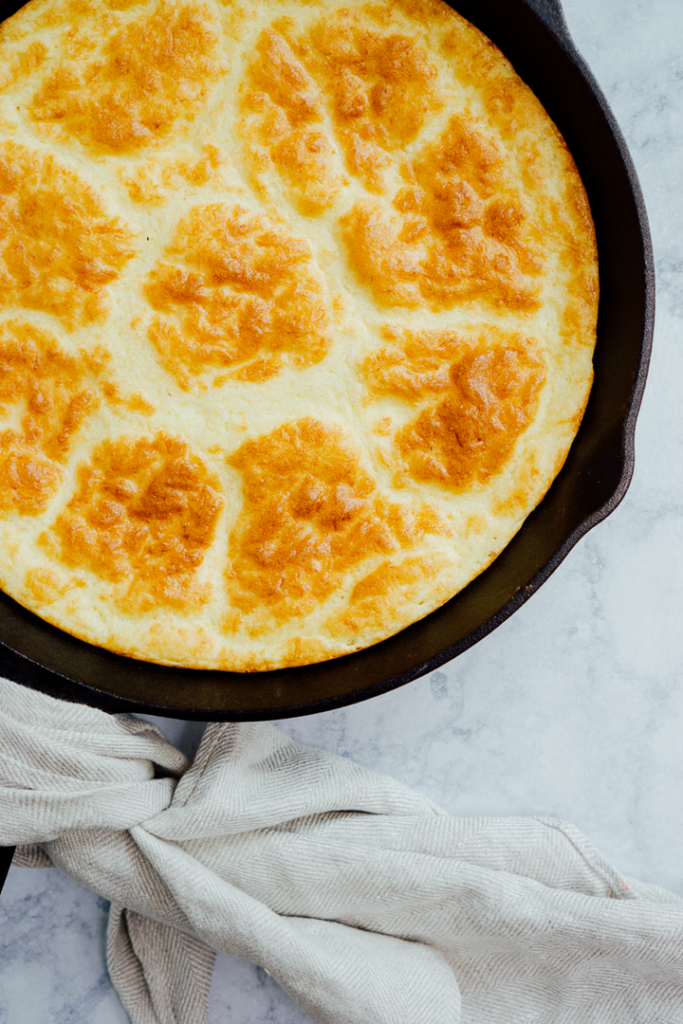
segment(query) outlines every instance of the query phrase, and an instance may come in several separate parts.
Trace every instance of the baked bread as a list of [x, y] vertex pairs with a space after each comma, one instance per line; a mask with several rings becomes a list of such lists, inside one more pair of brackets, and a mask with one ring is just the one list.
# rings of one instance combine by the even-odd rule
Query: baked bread
[[0, 582], [7, 593], [41, 617], [84, 640], [133, 657], [171, 665], [253, 671], [323, 661], [372, 644], [430, 613], [477, 576], [507, 544], [556, 477], [578, 428], [590, 389], [598, 293], [596, 248], [591, 214], [578, 172], [555, 125], [493, 44], [440, 0], [359, 3], [352, 0], [34, 0], [1, 26], [0, 56]]

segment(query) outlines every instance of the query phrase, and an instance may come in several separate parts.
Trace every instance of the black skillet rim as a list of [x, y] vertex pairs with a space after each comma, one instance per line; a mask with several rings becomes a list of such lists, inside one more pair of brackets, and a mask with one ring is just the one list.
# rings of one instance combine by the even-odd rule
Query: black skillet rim
[[[552, 574], [580, 538], [615, 509], [627, 490], [633, 473], [635, 424], [647, 376], [654, 324], [654, 263], [645, 206], [633, 164], [616, 121], [588, 67], [577, 52], [567, 30], [559, 0], [454, 0], [452, 5], [495, 41], [502, 35], [497, 26], [503, 19], [519, 19], [519, 32], [542, 41], [542, 48], [537, 53], [540, 63], [567, 58], [588, 89], [617, 151], [641, 250], [640, 352], [619, 430], [607, 440], [607, 454], [584, 473], [595, 477], [586, 483], [597, 486], [597, 506], [581, 518], [541, 567], [493, 614], [454, 643], [442, 645], [434, 653], [374, 683], [330, 696], [288, 703], [287, 696], [305, 673], [319, 676], [332, 669], [355, 677], [366, 663], [380, 661], [399, 637], [405, 645], [432, 631], [432, 626], [462, 595], [401, 633], [364, 651], [315, 666], [252, 675], [167, 668], [125, 658], [84, 643], [43, 622], [2, 593], [0, 599], [10, 625], [18, 631], [8, 641], [4, 614], [0, 628], [0, 660], [4, 672], [15, 681], [66, 700], [85, 703], [110, 712], [126, 711], [197, 720], [264, 720], [313, 714], [365, 700], [405, 684], [429, 672], [467, 650], [512, 615]], [[178, 682], [189, 676], [194, 678], [193, 692], [201, 691], [207, 679], [234, 688], [239, 685], [253, 693], [276, 679], [270, 690], [283, 696], [267, 705], [236, 708], [183, 706], [177, 703]], [[164, 677], [155, 703], [113, 693], [106, 684], [123, 665], [127, 675], [140, 683], [139, 692], [144, 692], [152, 677]], [[549, 494], [497, 561], [460, 594], [470, 592], [502, 563], [512, 560], [522, 535], [571, 471], [576, 445]], [[567, 139], [574, 156], [578, 156], [562, 118], [557, 116], [537, 80], [528, 52], [526, 61], [511, 57], [509, 46], [501, 46], [525, 81], [533, 87]], [[84, 654], [99, 664], [102, 688], [74, 679], [68, 666]], [[41, 647], [52, 648], [52, 655], [41, 662]]]

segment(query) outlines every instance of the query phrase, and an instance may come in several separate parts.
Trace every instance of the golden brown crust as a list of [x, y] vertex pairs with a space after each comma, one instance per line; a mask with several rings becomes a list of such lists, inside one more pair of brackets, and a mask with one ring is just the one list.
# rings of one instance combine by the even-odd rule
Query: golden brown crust
[[343, 221], [350, 263], [359, 281], [370, 289], [378, 302], [395, 307], [416, 307], [429, 303], [436, 311], [472, 300], [483, 306], [530, 312], [538, 308], [543, 255], [539, 234], [506, 173], [503, 151], [473, 127], [469, 119], [452, 117], [441, 137], [401, 170], [408, 183], [395, 194], [391, 209], [367, 202], [356, 205]]
[[449, 531], [447, 525], [428, 505], [406, 507], [386, 500], [370, 473], [360, 465], [359, 450], [341, 430], [309, 418], [289, 423], [275, 431], [243, 445], [229, 460], [243, 477], [243, 501], [241, 519], [230, 539], [227, 585], [231, 605], [243, 614], [265, 613], [281, 619], [305, 617], [329, 597], [343, 592], [350, 572], [423, 542], [427, 534]]
[[180, 223], [163, 259], [150, 273], [144, 289], [151, 309], [166, 315], [152, 319], [148, 337], [158, 351], [166, 368], [173, 373], [183, 389], [201, 379], [207, 369], [235, 369], [239, 379], [266, 380], [289, 361], [301, 368], [320, 362], [331, 343], [329, 320], [324, 304], [322, 283], [315, 274], [310, 248], [301, 237], [260, 214], [235, 206], [218, 204], [196, 208]]
[[[372, 353], [362, 367], [363, 376], [374, 396], [391, 396], [404, 402], [415, 415], [394, 435], [396, 463], [418, 481], [434, 482], [460, 489], [485, 482], [504, 467], [517, 441], [535, 415], [546, 372], [544, 361], [534, 340], [493, 330], [470, 336], [445, 331], [401, 332], [384, 330], [388, 344]], [[380, 430], [383, 435], [392, 433], [389, 423]], [[404, 478], [400, 471], [396, 483], [400, 486]]]
[[105, 314], [108, 287], [120, 274], [134, 254], [132, 230], [120, 218], [107, 216], [101, 197], [75, 172], [57, 162], [51, 154], [6, 142], [0, 146], [0, 301], [5, 308], [16, 306], [51, 313], [69, 328], [102, 319]]
[[121, 607], [138, 610], [157, 603], [185, 609], [206, 601], [210, 594], [195, 585], [195, 577], [213, 537], [217, 516], [222, 505], [218, 482], [198, 456], [190, 452], [186, 441], [161, 434], [153, 438], [122, 438], [115, 442], [105, 441], [78, 470], [78, 487], [42, 542], [69, 568], [84, 566], [101, 579], [122, 586]]
[[442, 1], [264, 0], [256, 6], [240, 0], [33, 0], [0, 29], [0, 576], [8, 593], [62, 629], [118, 652], [168, 664], [256, 671], [334, 658], [387, 637], [442, 604], [492, 562], [541, 498], [564, 461], [589, 394], [598, 292], [594, 231], [585, 193], [562, 137], [497, 48]]
[[106, 360], [101, 353], [81, 353], [75, 358], [60, 347], [54, 336], [19, 320], [0, 324], [0, 404], [5, 424], [14, 423], [0, 433], [0, 514], [12, 512], [34, 516], [44, 511], [50, 497], [59, 484], [74, 437], [82, 423], [98, 402], [98, 378]]
[[[179, 121], [190, 121], [205, 101], [210, 87], [226, 70], [217, 29], [215, 11], [211, 4], [162, 0], [150, 14], [116, 29], [116, 19], [105, 17], [88, 32], [76, 24], [66, 33], [66, 56], [42, 83], [29, 108], [31, 116], [41, 125], [53, 127], [61, 134], [75, 138], [91, 150], [109, 152], [123, 155], [157, 143], [169, 136]], [[98, 43], [101, 51], [92, 59], [87, 59]], [[96, 28], [103, 30], [103, 35], [97, 39]]]
[[333, 205], [343, 182], [342, 176], [335, 167], [334, 150], [324, 131], [322, 95], [319, 88], [281, 35], [269, 28], [264, 31], [258, 41], [247, 72], [242, 94], [243, 130], [254, 137], [258, 148], [250, 157], [264, 165], [268, 159], [284, 180], [290, 197], [304, 214], [316, 214]]

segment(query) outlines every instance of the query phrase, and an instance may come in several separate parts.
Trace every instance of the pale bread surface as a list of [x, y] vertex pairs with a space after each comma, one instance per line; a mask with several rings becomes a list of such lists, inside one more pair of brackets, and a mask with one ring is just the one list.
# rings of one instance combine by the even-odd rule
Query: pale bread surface
[[30, 0], [0, 31], [0, 582], [8, 594], [46, 620], [96, 645], [161, 664], [254, 671], [326, 660], [375, 643], [431, 612], [478, 575], [508, 543], [557, 475], [578, 428], [591, 386], [598, 290], [596, 242], [585, 192], [565, 143], [537, 100], [490, 41], [439, 0], [380, 3], [187, 0]]

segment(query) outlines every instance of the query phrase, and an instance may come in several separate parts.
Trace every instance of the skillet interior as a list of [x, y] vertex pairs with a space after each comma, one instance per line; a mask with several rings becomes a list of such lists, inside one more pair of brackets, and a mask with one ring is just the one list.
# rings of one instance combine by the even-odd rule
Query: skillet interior
[[594, 214], [600, 260], [601, 290], [594, 386], [584, 420], [564, 467], [541, 505], [533, 512], [515, 538], [489, 569], [440, 609], [386, 641], [352, 655], [313, 666], [248, 675], [237, 673], [176, 669], [130, 660], [84, 643], [47, 624], [0, 592], [0, 670], [12, 679], [62, 698], [87, 703], [109, 711], [137, 711], [173, 717], [220, 720], [250, 720], [310, 714], [362, 700], [409, 682], [463, 652], [499, 625], [539, 588], [582, 535], [612, 511], [623, 497], [632, 476], [635, 421], [647, 372], [653, 324], [654, 272], [647, 222], [639, 186], [621, 134], [593, 78], [571, 43], [557, 0], [454, 0], [453, 6], [496, 43], [535, 92], [561, 130], [579, 167]]

